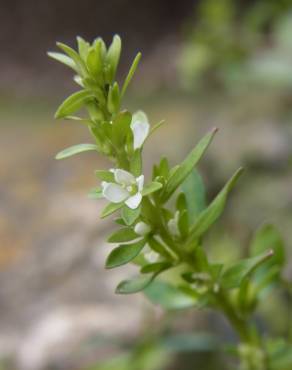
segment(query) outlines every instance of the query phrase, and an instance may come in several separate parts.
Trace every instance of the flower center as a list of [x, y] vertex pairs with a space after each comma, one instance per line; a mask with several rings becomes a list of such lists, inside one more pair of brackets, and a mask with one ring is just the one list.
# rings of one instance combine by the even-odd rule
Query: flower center
[[131, 184], [133, 185], [124, 185], [124, 187], [128, 192], [131, 195], [133, 195], [137, 193], [138, 192], [138, 188], [136, 184]]

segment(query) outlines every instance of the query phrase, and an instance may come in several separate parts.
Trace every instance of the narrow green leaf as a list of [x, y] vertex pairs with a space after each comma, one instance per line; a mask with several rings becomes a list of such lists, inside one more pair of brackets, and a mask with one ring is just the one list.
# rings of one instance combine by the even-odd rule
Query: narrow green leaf
[[158, 129], [167, 121], [164, 120], [162, 120], [160, 121], [151, 127], [150, 132], [147, 138], [145, 139], [147, 139]]
[[184, 309], [193, 306], [197, 304], [197, 300], [194, 296], [190, 295], [168, 283], [156, 280], [149, 285], [144, 291], [144, 292], [147, 297], [152, 303], [160, 305], [163, 308], [167, 310]]
[[112, 79], [108, 82], [112, 82], [115, 76], [120, 57], [121, 49], [122, 44], [119, 35], [115, 35], [106, 55], [106, 59], [108, 63], [110, 66], [110, 79]]
[[147, 264], [141, 268], [141, 273], [152, 273], [161, 272], [171, 267], [173, 265], [169, 262], [157, 262], [155, 263]]
[[145, 245], [146, 241], [147, 240], [143, 239], [136, 242], [129, 244], [125, 244], [118, 247], [112, 250], [108, 257], [106, 261], [106, 268], [111, 269], [109, 268], [114, 268], [125, 264], [133, 260], [142, 250]]
[[144, 187], [142, 193], [143, 196], [148, 195], [152, 193], [157, 191], [162, 188], [162, 184], [158, 182], [152, 181], [154, 182], [152, 182]]
[[89, 50], [90, 45], [89, 44], [89, 43], [85, 41], [82, 37], [78, 36], [77, 37], [78, 51], [80, 56], [84, 62], [85, 61], [86, 61]]
[[182, 210], [184, 211], [181, 211], [179, 216], [178, 225], [179, 231], [181, 235], [183, 238], [187, 236], [188, 235], [189, 227], [188, 214], [187, 210]]
[[141, 174], [142, 168], [142, 162], [141, 149], [136, 149], [133, 154], [131, 158], [130, 165], [131, 170], [130, 172], [136, 177], [137, 177]]
[[232, 177], [212, 202], [205, 210], [201, 212], [190, 231], [190, 241], [198, 239], [202, 234], [206, 232], [211, 225], [216, 221], [223, 211], [226, 203], [227, 197], [230, 192], [236, 183], [241, 174], [243, 170], [241, 167]]
[[127, 225], [129, 226], [133, 224], [139, 216], [141, 211], [141, 207], [139, 207], [135, 209], [130, 209], [129, 207], [125, 206], [124, 206], [122, 210], [122, 211], [121, 215], [126, 224]]
[[168, 178], [169, 173], [170, 169], [169, 168], [169, 164], [167, 158], [163, 157], [160, 162], [158, 168], [159, 176], [161, 176], [165, 178]]
[[76, 65], [72, 59], [66, 55], [63, 54], [58, 52], [48, 52], [47, 55], [53, 59], [57, 60], [58, 62], [62, 63], [67, 66], [71, 68], [75, 71], [78, 72], [78, 70], [76, 67]]
[[168, 247], [161, 244], [153, 237], [150, 237], [148, 240], [149, 245], [152, 250], [168, 259], [173, 259], [177, 256], [173, 256], [172, 251], [167, 249], [169, 248]]
[[255, 270], [255, 269], [261, 265], [273, 256], [273, 250], [270, 250], [258, 256], [242, 260], [234, 264], [226, 270], [223, 274], [221, 280], [221, 284], [225, 287], [223, 288], [229, 289], [236, 288], [240, 286], [244, 279], [248, 278]]
[[108, 182], [115, 182], [114, 175], [111, 171], [101, 170], [97, 170], [96, 169], [95, 174], [100, 180]]
[[124, 206], [124, 203], [122, 202], [120, 203], [109, 203], [103, 210], [101, 214], [101, 218], [104, 218], [110, 215], [118, 210]]
[[144, 289], [151, 283], [155, 276], [151, 275], [149, 276], [139, 276], [130, 280], [127, 280], [123, 281], [117, 286], [116, 291], [117, 294], [132, 294], [137, 293], [143, 290]]
[[57, 159], [63, 159], [74, 155], [77, 154], [88, 151], [97, 151], [98, 149], [98, 147], [94, 144], [78, 144], [65, 149], [58, 153], [55, 157]]
[[99, 81], [99, 78], [98, 78], [102, 71], [102, 63], [101, 50], [100, 51], [101, 45], [102, 44], [98, 43], [97, 44], [94, 48], [90, 48], [87, 57], [87, 66], [90, 72], [93, 76], [93, 77], [98, 79]]
[[142, 55], [140, 52], [139, 52], [134, 59], [134, 60], [129, 71], [127, 76], [122, 87], [121, 94], [121, 98], [123, 97], [126, 91], [129, 84], [130, 83], [137, 68]]
[[115, 145], [119, 148], [120, 146], [125, 145], [126, 138], [130, 131], [130, 126], [132, 118], [132, 117], [131, 113], [127, 111], [123, 111], [118, 114], [113, 121], [112, 126], [112, 139]]
[[259, 228], [251, 242], [250, 251], [251, 255], [254, 256], [264, 252], [269, 249], [273, 249], [275, 255], [271, 259], [269, 263], [264, 266], [268, 267], [270, 265], [276, 265], [283, 266], [285, 263], [285, 249], [283, 240], [279, 232], [275, 226], [271, 224], [265, 224]]
[[202, 353], [215, 353], [221, 349], [221, 345], [220, 340], [217, 335], [206, 332], [195, 332], [197, 333], [175, 334], [169, 335], [164, 339], [163, 344], [171, 353], [176, 352], [182, 353], [189, 352], [193, 353], [197, 352]]
[[57, 46], [65, 52], [75, 63], [78, 70], [78, 73], [84, 77], [87, 75], [87, 71], [86, 66], [84, 62], [81, 57], [75, 50], [68, 46], [62, 43], [58, 42], [57, 41]]
[[164, 190], [161, 201], [166, 202], [170, 197], [186, 178], [201, 158], [211, 142], [217, 130], [218, 129], [214, 129], [206, 135], [201, 140], [198, 144], [169, 178]]
[[116, 81], [109, 89], [107, 105], [109, 113], [115, 114], [119, 111], [120, 107], [120, 98], [119, 87], [117, 83]]
[[102, 190], [100, 187], [96, 187], [98, 188], [91, 189], [88, 194], [88, 197], [91, 199], [99, 199], [103, 197]]
[[114, 232], [108, 239], [108, 242], [113, 243], [118, 243], [130, 241], [139, 238], [139, 235], [135, 233], [135, 231], [131, 228], [124, 228]]
[[187, 208], [187, 204], [186, 197], [184, 193], [179, 193], [179, 194], [176, 200], [176, 209], [181, 212], [185, 211]]
[[75, 81], [77, 85], [78, 84], [80, 87], [85, 88], [85, 85], [84, 85], [82, 77], [78, 76], [80, 75], [77, 75], [73, 76], [74, 83]]
[[114, 220], [116, 224], [117, 223], [119, 225], [123, 226], [127, 226], [122, 218], [118, 218]]
[[93, 96], [92, 92], [85, 90], [81, 90], [69, 96], [60, 106], [55, 114], [55, 118], [63, 118], [67, 116], [70, 116], [83, 107], [88, 100], [93, 97]]
[[188, 176], [182, 184], [182, 189], [186, 197], [190, 224], [194, 223], [198, 216], [206, 207], [206, 197], [204, 184], [202, 179], [199, 173], [195, 168]]

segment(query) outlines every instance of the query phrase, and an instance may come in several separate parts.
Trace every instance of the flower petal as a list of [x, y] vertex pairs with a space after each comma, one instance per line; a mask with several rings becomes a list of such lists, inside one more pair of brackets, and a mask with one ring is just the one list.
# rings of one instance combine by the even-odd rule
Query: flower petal
[[125, 203], [129, 208], [134, 209], [138, 208], [139, 204], [140, 205], [142, 198], [142, 194], [139, 192], [134, 195], [128, 198], [125, 202]]
[[114, 172], [115, 181], [119, 184], [124, 185], [132, 185], [134, 182], [135, 184], [135, 177], [129, 172], [122, 169], [115, 169]]
[[152, 251], [150, 251], [146, 253], [144, 253], [144, 257], [149, 263], [153, 263], [157, 262], [159, 258], [159, 254], [151, 250]]
[[122, 202], [123, 201], [129, 197], [129, 194], [126, 189], [122, 188], [120, 185], [113, 183], [104, 183], [102, 184], [103, 190], [103, 196], [108, 200], [111, 202], [116, 203]]
[[141, 236], [144, 236], [148, 234], [151, 230], [150, 226], [144, 222], [142, 221], [141, 221], [137, 223], [134, 228], [135, 233]]
[[138, 191], [141, 192], [143, 188], [144, 182], [144, 175], [140, 175], [140, 176], [136, 178], [136, 182], [138, 186]]
[[134, 149], [137, 149], [141, 147], [149, 133], [150, 127], [147, 117], [145, 113], [141, 111], [134, 113], [132, 121], [131, 126], [131, 128], [133, 133], [134, 141], [133, 146], [134, 144]]
[[147, 116], [145, 112], [141, 110], [139, 110], [135, 112], [132, 117], [132, 123], [137, 121], [146, 122], [148, 123], [149, 121]]

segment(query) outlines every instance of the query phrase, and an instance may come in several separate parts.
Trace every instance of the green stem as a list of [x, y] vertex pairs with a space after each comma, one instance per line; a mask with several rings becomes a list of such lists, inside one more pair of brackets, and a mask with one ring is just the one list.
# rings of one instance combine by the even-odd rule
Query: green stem
[[234, 329], [237, 333], [241, 341], [246, 343], [250, 343], [254, 342], [254, 337], [247, 321], [240, 317], [237, 313], [229, 299], [224, 291], [221, 290], [215, 295], [218, 305]]

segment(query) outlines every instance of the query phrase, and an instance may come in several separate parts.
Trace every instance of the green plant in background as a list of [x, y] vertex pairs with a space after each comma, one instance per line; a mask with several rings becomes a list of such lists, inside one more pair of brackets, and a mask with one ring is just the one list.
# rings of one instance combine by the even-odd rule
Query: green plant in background
[[[288, 12], [292, 10], [291, 0], [257, 0], [244, 6], [241, 1], [227, 0], [205, 0], [200, 2], [196, 14], [186, 25], [185, 40], [179, 63], [182, 79], [184, 86], [193, 90], [200, 90], [204, 87], [231, 89], [246, 85], [247, 81], [254, 84], [270, 82], [283, 88], [287, 87], [287, 82], [291, 87], [291, 80], [290, 75], [287, 71], [287, 62], [291, 59], [292, 52], [290, 40], [289, 25], [291, 17], [287, 17]], [[282, 28], [282, 22], [286, 25]], [[237, 82], [235, 86], [233, 81]]]
[[[65, 149], [57, 155], [57, 160], [87, 151], [94, 151], [107, 157], [112, 163], [111, 168], [95, 171], [101, 185], [90, 191], [90, 197], [107, 199], [107, 203], [100, 216], [104, 218], [117, 213], [116, 223], [119, 227], [107, 240], [116, 245], [107, 258], [106, 268], [111, 269], [133, 262], [140, 270], [137, 276], [119, 283], [115, 292], [122, 294], [129, 294], [144, 291], [150, 300], [166, 309], [174, 309], [190, 307], [201, 308], [210, 308], [223, 314], [238, 335], [239, 344], [229, 350], [239, 358], [239, 369], [244, 370], [288, 370], [292, 367], [291, 349], [291, 333], [287, 334], [287, 338], [272, 338], [259, 330], [254, 318], [258, 303], [277, 289], [290, 288], [290, 283], [283, 283], [282, 272], [285, 261], [285, 254], [281, 237], [273, 226], [265, 225], [256, 233], [247, 257], [229, 264], [209, 259], [204, 236], [222, 213], [229, 195], [242, 173], [242, 169], [238, 169], [211, 203], [206, 205], [204, 185], [196, 167], [216, 134], [216, 128], [207, 133], [181, 163], [171, 168], [166, 158], [162, 158], [153, 168], [151, 179], [144, 179], [142, 155], [145, 143], [162, 122], [151, 127], [148, 118], [142, 110], [133, 114], [122, 108], [123, 97], [138, 65], [141, 55], [137, 54], [127, 76], [121, 86], [115, 79], [121, 51], [121, 39], [116, 35], [109, 47], [99, 37], [91, 44], [78, 37], [78, 52], [61, 43], [56, 44], [64, 53], [49, 52], [50, 56], [73, 69], [79, 89], [65, 100], [56, 112], [56, 118], [77, 120], [86, 125], [95, 142], [82, 144]], [[84, 113], [77, 116], [78, 110]]]

